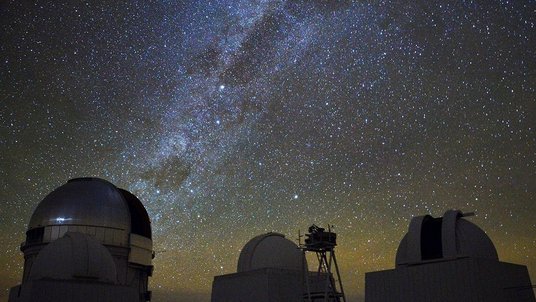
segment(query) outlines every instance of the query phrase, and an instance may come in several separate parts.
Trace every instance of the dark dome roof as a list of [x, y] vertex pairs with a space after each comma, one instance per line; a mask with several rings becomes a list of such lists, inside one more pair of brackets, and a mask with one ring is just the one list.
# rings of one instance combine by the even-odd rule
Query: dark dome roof
[[297, 270], [301, 270], [304, 262], [303, 254], [298, 248], [296, 244], [286, 238], [282, 234], [270, 232], [272, 233], [263, 234], [253, 238], [245, 245], [240, 254], [237, 267], [237, 272], [243, 272], [263, 268], [280, 268]]
[[396, 258], [396, 265], [412, 264], [430, 260], [441, 259], [450, 259], [462, 257], [484, 258], [498, 260], [498, 256], [495, 248], [491, 240], [481, 228], [471, 222], [466, 220], [462, 212], [455, 210], [450, 210], [445, 213], [443, 217], [435, 218], [429, 215], [414, 217], [410, 224], [408, 232], [403, 238], [398, 248]]
[[105, 227], [123, 230], [151, 238], [151, 230], [149, 217], [141, 201], [133, 194], [125, 190], [117, 188], [112, 183], [99, 178], [88, 177], [72, 179], [49, 194], [39, 203], [30, 220], [28, 230], [54, 225], [72, 225]]
[[49, 225], [76, 225], [99, 226], [120, 229], [130, 231], [130, 218], [129, 209], [120, 191], [112, 184], [107, 181], [97, 178], [77, 178], [69, 181], [46, 196], [39, 204], [31, 217], [28, 230]]
[[31, 267], [28, 280], [49, 279], [64, 280], [89, 279], [101, 282], [116, 283], [117, 276], [115, 263], [111, 255], [105, 247], [90, 236], [81, 233], [67, 232], [65, 236], [54, 241], [46, 246], [40, 251]]

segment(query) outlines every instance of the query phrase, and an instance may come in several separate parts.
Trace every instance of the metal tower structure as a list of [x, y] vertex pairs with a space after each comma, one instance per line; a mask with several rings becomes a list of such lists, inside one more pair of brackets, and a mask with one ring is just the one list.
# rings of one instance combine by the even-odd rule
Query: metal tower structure
[[[331, 231], [331, 226], [328, 225], [328, 231], [313, 224], [308, 228], [309, 233], [304, 235], [306, 236], [304, 244], [301, 243], [301, 234], [299, 234], [299, 247], [302, 251], [304, 255], [304, 268], [303, 273], [305, 286], [304, 301], [311, 302], [319, 301], [330, 302], [346, 302], [346, 300], [334, 249], [337, 244], [336, 241], [337, 234]], [[307, 252], [314, 252], [318, 261], [317, 272], [309, 272], [305, 258]], [[334, 267], [337, 279], [335, 281], [332, 271]]]

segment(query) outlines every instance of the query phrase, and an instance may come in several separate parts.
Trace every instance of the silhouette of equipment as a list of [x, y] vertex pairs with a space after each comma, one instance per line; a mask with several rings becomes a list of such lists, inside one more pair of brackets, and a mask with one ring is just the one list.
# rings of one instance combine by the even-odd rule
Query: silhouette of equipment
[[[305, 235], [305, 244], [299, 243], [299, 247], [303, 251], [305, 260], [305, 252], [312, 252], [316, 255], [318, 262], [317, 272], [309, 272], [308, 268], [304, 261], [303, 272], [305, 283], [304, 301], [311, 302], [315, 301], [336, 302], [346, 302], [346, 300], [334, 249], [337, 244], [337, 234], [331, 231], [331, 226], [328, 225], [328, 231], [314, 224], [308, 228], [309, 233]], [[322, 282], [323, 286], [311, 286], [311, 279]], [[334, 279], [332, 271], [334, 268], [337, 280]], [[312, 288], [316, 288], [317, 290], [313, 291]], [[324, 290], [318, 290], [319, 288]]]

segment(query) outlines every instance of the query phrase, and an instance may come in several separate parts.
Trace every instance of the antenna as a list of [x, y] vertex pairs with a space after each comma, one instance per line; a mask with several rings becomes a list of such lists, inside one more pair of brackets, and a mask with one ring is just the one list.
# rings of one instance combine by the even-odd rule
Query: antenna
[[300, 234], [302, 233], [300, 232], [302, 231], [298, 230], [298, 236], [297, 240], [298, 242], [298, 246], [299, 248], [302, 244], [301, 243], [301, 238], [304, 236]]

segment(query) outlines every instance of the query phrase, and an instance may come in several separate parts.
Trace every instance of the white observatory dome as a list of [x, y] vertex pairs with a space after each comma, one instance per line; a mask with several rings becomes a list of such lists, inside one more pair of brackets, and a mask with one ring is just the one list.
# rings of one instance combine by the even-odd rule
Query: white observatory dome
[[471, 222], [464, 219], [464, 214], [456, 210], [450, 210], [445, 213], [443, 217], [435, 218], [429, 215], [414, 217], [410, 224], [408, 232], [403, 238], [398, 248], [396, 258], [396, 266], [400, 265], [409, 264], [438, 259], [452, 259], [461, 257], [484, 258], [498, 260], [498, 256], [493, 243], [483, 230]]
[[39, 253], [30, 269], [29, 280], [49, 279], [62, 280], [74, 280], [79, 279], [92, 280], [102, 282], [113, 283], [117, 283], [117, 276], [115, 263], [111, 255], [105, 247], [90, 236], [81, 233], [69, 232], [62, 237], [45, 246]]
[[270, 232], [253, 238], [245, 245], [240, 254], [237, 267], [237, 272], [244, 272], [264, 268], [277, 268], [297, 270], [301, 270], [305, 260], [303, 254], [298, 248], [296, 244], [286, 238], [282, 234]]
[[28, 230], [54, 225], [81, 225], [88, 226], [105, 227], [124, 230], [128, 232], [131, 224], [129, 210], [128, 206], [119, 190], [112, 184], [104, 180], [97, 178], [76, 178], [69, 181], [49, 194], [39, 203], [32, 216], [29, 223]]

